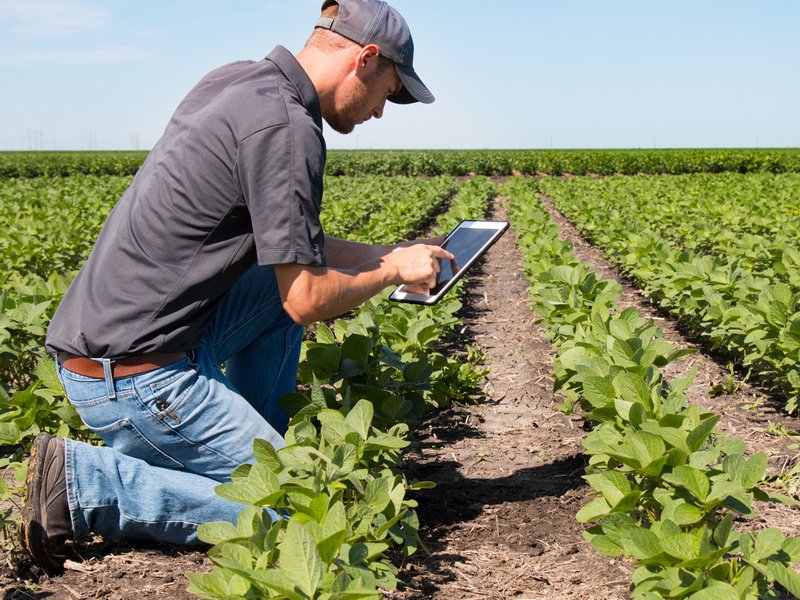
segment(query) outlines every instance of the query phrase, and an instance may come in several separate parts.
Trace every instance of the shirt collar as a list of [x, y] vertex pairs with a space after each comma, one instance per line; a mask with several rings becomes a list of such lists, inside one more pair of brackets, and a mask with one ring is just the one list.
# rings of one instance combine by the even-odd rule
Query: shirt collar
[[274, 63], [299, 92], [303, 105], [308, 109], [317, 124], [321, 126], [322, 122], [321, 111], [318, 96], [315, 87], [305, 71], [293, 55], [284, 47], [278, 44], [265, 58]]

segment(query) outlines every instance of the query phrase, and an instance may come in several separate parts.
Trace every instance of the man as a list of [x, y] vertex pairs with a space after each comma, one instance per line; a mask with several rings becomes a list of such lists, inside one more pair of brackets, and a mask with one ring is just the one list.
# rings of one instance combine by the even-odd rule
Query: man
[[198, 524], [215, 520], [235, 521], [241, 506], [216, 496], [213, 489], [241, 464], [253, 462], [252, 441], [260, 437], [281, 448], [288, 421], [277, 400], [295, 387], [303, 325], [344, 313], [393, 283], [433, 286], [440, 260], [454, 257], [434, 243], [419, 242], [374, 247], [325, 236], [319, 221], [325, 153], [321, 119], [343, 134], [372, 117], [381, 118], [387, 99], [396, 103], [433, 102], [433, 97], [413, 69], [413, 42], [405, 20], [393, 9], [379, 0], [328, 0], [309, 42], [295, 57], [279, 45], [262, 62], [238, 62], [217, 69], [202, 79], [180, 104], [162, 136], [105, 223], [94, 248], [53, 317], [45, 345], [56, 358], [65, 392], [86, 424], [106, 442], [102, 448], [41, 433], [32, 446], [20, 535], [34, 560], [48, 570], [59, 571], [66, 557], [66, 541], [93, 532], [109, 538], [145, 539], [184, 544], [195, 543]]

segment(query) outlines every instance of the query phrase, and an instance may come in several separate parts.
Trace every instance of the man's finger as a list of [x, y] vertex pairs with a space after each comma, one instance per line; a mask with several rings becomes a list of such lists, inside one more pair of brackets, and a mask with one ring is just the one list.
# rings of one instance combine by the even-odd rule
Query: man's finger
[[443, 248], [436, 246], [431, 246], [432, 250], [432, 255], [437, 258], [440, 258], [448, 260], [454, 260], [456, 256], [451, 253]]

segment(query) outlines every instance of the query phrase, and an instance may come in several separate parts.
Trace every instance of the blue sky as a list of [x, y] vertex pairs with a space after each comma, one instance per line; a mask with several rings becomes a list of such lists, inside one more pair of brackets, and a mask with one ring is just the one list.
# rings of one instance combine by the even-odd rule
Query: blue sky
[[[387, 106], [383, 119], [369, 121], [346, 137], [326, 129], [329, 148], [525, 148], [800, 147], [800, 0], [548, 1], [396, 0], [391, 2], [409, 21], [415, 41], [415, 67], [438, 99], [433, 105]], [[296, 52], [302, 47], [319, 12], [320, 0], [137, 0], [0, 0], [0, 149], [148, 149], [156, 142], [177, 103], [202, 75], [218, 65], [238, 59], [260, 59], [279, 43]]]

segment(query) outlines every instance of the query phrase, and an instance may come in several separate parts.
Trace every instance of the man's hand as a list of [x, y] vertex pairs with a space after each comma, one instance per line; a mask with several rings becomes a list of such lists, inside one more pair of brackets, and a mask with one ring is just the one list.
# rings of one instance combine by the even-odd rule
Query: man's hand
[[412, 293], [429, 294], [430, 289], [435, 287], [437, 275], [441, 270], [441, 260], [455, 260], [454, 255], [437, 245], [421, 242], [412, 242], [397, 247], [391, 252], [384, 256], [383, 260], [396, 270], [396, 277], [392, 279], [394, 284], [405, 284]]

